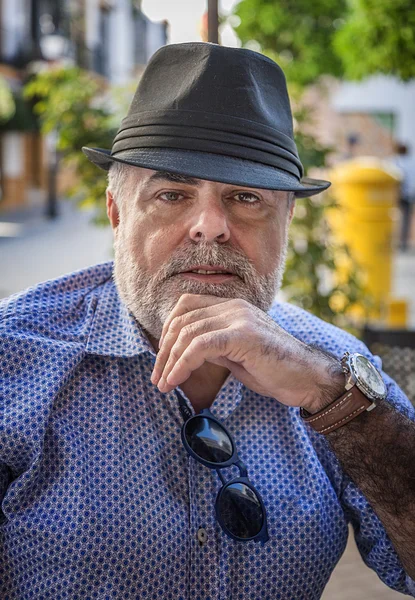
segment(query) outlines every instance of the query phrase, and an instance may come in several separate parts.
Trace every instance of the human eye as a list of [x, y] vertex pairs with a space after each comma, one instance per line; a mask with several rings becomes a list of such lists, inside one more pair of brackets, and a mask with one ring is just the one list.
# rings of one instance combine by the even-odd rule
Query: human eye
[[243, 203], [249, 205], [257, 204], [261, 200], [259, 196], [251, 192], [238, 192], [233, 196], [238, 202]]
[[177, 191], [165, 191], [158, 195], [159, 196], [157, 197], [166, 202], [173, 203], [177, 202], [183, 199], [184, 195], [181, 193]]

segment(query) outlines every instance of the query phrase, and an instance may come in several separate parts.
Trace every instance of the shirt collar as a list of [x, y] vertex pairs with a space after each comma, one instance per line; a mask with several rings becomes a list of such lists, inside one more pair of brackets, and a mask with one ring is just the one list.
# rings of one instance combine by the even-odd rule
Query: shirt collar
[[148, 352], [155, 357], [155, 352], [144, 332], [132, 314], [120, 298], [112, 277], [102, 285], [87, 342], [86, 349], [87, 353], [105, 356], [122, 357], [132, 357]]

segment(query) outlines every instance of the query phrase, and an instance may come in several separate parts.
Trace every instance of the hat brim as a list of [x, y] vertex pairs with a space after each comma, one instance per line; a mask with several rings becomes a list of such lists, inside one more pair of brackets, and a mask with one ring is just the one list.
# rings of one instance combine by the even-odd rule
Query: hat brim
[[166, 148], [142, 148], [118, 152], [116, 156], [111, 155], [110, 150], [95, 148], [83, 147], [82, 150], [88, 159], [103, 170], [108, 170], [113, 163], [117, 162], [139, 167], [168, 172], [193, 177], [200, 179], [256, 188], [289, 191], [294, 192], [296, 197], [302, 198], [315, 195], [325, 190], [332, 184], [328, 181], [314, 179], [305, 177], [300, 180], [282, 169], [239, 158], [205, 152]]

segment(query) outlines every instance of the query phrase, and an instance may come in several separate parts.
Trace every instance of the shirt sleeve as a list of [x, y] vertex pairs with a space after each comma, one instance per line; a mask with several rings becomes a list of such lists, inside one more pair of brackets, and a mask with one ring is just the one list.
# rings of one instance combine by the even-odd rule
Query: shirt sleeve
[[[393, 590], [415, 597], [415, 581], [406, 574], [397, 554], [381, 522], [360, 490], [347, 477], [347, 482], [341, 498], [346, 517], [352, 525], [357, 546], [363, 560], [368, 567], [374, 570], [382, 581]], [[394, 381], [383, 372], [384, 380], [387, 386], [388, 391], [387, 400], [399, 410], [415, 421], [414, 409], [407, 398]], [[373, 362], [380, 366], [378, 357], [372, 357]]]
[[[6, 319], [0, 320], [0, 356], [5, 357], [0, 362], [0, 491], [1, 511], [0, 516], [8, 518], [20, 500], [30, 487], [34, 485], [40, 469], [44, 440], [47, 433], [50, 417], [55, 400], [62, 389], [76, 370], [84, 355], [83, 344], [53, 338], [47, 335], [46, 327], [39, 331], [34, 326], [35, 316], [31, 314], [15, 314]], [[19, 478], [19, 485], [11, 486]], [[53, 317], [58, 320], [61, 316], [57, 314]]]

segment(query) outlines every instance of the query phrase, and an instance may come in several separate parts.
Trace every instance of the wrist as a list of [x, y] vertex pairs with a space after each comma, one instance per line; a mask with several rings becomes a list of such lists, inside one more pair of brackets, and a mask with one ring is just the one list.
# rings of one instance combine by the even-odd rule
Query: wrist
[[314, 385], [302, 404], [302, 408], [312, 415], [322, 410], [339, 398], [345, 391], [345, 376], [342, 367], [341, 362], [331, 357], [324, 356], [315, 370], [313, 375]]

